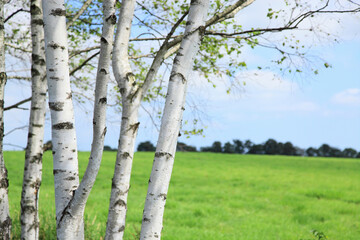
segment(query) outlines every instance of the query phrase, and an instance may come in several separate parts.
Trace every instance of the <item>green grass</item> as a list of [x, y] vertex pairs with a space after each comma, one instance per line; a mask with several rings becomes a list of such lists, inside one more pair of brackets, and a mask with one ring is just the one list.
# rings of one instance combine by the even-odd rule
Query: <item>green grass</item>
[[[360, 240], [360, 161], [355, 159], [313, 158], [277, 156], [233, 155], [205, 153], [177, 153], [173, 174], [167, 199], [162, 239], [167, 240], [205, 239], [248, 240], [282, 239], [287, 240], [312, 239], [311, 230], [315, 229], [324, 233], [332, 240]], [[86, 208], [86, 239], [99, 239], [104, 236], [115, 156], [115, 152], [105, 152], [100, 172]], [[147, 189], [147, 184], [151, 169], [153, 153], [135, 153], [128, 204], [127, 226], [125, 232], [125, 239], [134, 239], [141, 226], [142, 212]], [[40, 194], [41, 239], [55, 239], [55, 222], [54, 197], [51, 154], [47, 152], [44, 156], [43, 181]], [[19, 219], [21, 188], [24, 160], [24, 152], [5, 152], [4, 155], [9, 174], [10, 185], [9, 196], [11, 203], [11, 214], [14, 224], [14, 239], [19, 239], [20, 229]], [[80, 152], [79, 156], [80, 172], [84, 172], [89, 153]]]

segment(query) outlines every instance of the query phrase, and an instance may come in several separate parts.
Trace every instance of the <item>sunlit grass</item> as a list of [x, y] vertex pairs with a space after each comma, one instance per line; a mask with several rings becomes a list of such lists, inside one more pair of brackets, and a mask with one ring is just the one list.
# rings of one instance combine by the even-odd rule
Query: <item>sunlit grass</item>
[[[332, 240], [344, 239], [349, 240], [360, 240], [360, 160], [354, 159], [314, 158], [273, 156], [233, 155], [205, 153], [177, 153], [174, 170], [167, 199], [162, 239], [167, 240], [201, 239], [250, 240], [279, 239], [289, 240], [312, 239], [311, 230], [315, 229], [323, 232]], [[100, 239], [105, 233], [111, 183], [116, 152], [105, 152], [100, 172], [87, 204], [85, 217], [86, 239]], [[125, 231], [125, 239], [135, 239], [141, 225], [142, 213], [154, 153], [137, 153], [135, 156], [128, 205], [127, 227]], [[47, 152], [44, 156], [43, 181], [40, 194], [41, 239], [56, 239], [54, 196], [51, 153]], [[20, 231], [19, 215], [24, 152], [5, 152], [5, 160], [9, 173], [10, 184], [9, 195], [11, 203], [11, 213], [14, 224], [14, 239], [19, 239]], [[80, 152], [79, 157], [81, 173], [84, 173], [89, 153]]]

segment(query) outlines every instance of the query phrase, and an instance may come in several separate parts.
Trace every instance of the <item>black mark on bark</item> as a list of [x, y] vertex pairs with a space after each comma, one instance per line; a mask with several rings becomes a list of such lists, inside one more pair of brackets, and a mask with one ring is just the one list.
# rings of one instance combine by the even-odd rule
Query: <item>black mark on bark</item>
[[163, 198], [163, 200], [166, 200], [167, 196], [167, 194], [163, 193], [158, 195], [159, 198]]
[[36, 15], [38, 15], [42, 13], [41, 9], [36, 5], [34, 4], [33, 3], [30, 7], [31, 14]]
[[99, 99], [99, 103], [104, 104], [108, 103], [107, 102], [107, 98], [105, 97]]
[[118, 206], [116, 205], [121, 206], [127, 207], [126, 206], [126, 205], [125, 201], [124, 201], [120, 199], [119, 200], [115, 202], [114, 206]]
[[43, 26], [44, 24], [43, 20], [41, 19], [35, 19], [31, 21], [32, 24], [39, 25]]
[[40, 72], [36, 69], [32, 67], [31, 70], [31, 74], [33, 77], [41, 75], [40, 74]]
[[138, 128], [140, 124], [140, 122], [137, 122], [137, 123], [130, 125], [129, 129], [128, 130], [128, 131], [133, 130], [133, 134], [135, 134], [138, 129]]
[[73, 123], [69, 122], [62, 122], [64, 123], [60, 123], [52, 125], [52, 128], [56, 130], [68, 129], [72, 129], [74, 128]]
[[49, 102], [49, 107], [51, 110], [58, 111], [63, 111], [64, 103], [65, 102]]
[[101, 68], [99, 72], [105, 74], [106, 76], [107, 72], [106, 69], [102, 68]]
[[172, 154], [165, 152], [156, 152], [155, 155], [155, 157], [160, 158], [164, 156], [166, 156], [167, 159], [170, 158], [174, 157], [172, 155]]
[[75, 177], [71, 176], [72, 177], [68, 177], [63, 180], [71, 181], [75, 180]]
[[48, 46], [54, 48], [52, 49], [62, 48], [60, 49], [65, 50], [65, 47], [63, 46], [61, 46], [56, 43], [49, 43]]
[[66, 10], [59, 8], [52, 10], [51, 11], [50, 15], [57, 16], [66, 16]]
[[175, 73], [171, 74], [170, 78], [173, 82], [173, 78], [177, 75], [181, 78], [183, 84], [187, 83], [186, 82], [186, 79], [182, 73], [176, 72], [178, 73]]
[[58, 169], [54, 169], [53, 171], [53, 175], [66, 172], [66, 170]]
[[111, 24], [116, 24], [117, 19], [115, 15], [116, 14], [113, 14], [107, 18], [106, 21], [109, 21], [109, 19]]

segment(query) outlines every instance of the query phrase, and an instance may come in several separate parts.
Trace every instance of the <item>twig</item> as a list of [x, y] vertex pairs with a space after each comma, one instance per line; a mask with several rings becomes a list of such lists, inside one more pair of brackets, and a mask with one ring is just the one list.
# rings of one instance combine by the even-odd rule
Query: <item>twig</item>
[[18, 13], [21, 12], [26, 12], [30, 13], [30, 11], [28, 10], [26, 10], [22, 8], [20, 9], [19, 9], [14, 12], [7, 17], [4, 21], [4, 23], [5, 23]]
[[23, 125], [25, 126], [17, 127], [4, 134], [4, 136], [6, 136], [13, 132], [17, 130], [22, 130], [20, 129], [28, 128], [28, 125]]
[[5, 111], [15, 108], [23, 109], [25, 108], [19, 108], [18, 106], [23, 104], [31, 100], [31, 97], [28, 98], [23, 100], [17, 103], [10, 106], [4, 108], [4, 112]]
[[87, 0], [79, 10], [74, 16], [71, 20], [68, 21], [66, 25], [66, 29], [68, 29], [83, 13], [89, 6], [91, 4], [92, 0]]

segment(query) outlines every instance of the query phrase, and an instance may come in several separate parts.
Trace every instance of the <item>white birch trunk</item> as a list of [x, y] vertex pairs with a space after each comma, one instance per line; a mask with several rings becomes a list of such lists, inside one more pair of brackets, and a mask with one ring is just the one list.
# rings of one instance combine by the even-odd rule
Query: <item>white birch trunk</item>
[[44, 36], [42, 12], [41, 0], [31, 0], [31, 25], [32, 47], [32, 95], [30, 115], [29, 126], [28, 140], [25, 157], [25, 162], [23, 182], [23, 187], [21, 201], [21, 216], [20, 220], [21, 224], [21, 239], [35, 240], [39, 238], [39, 226], [38, 209], [39, 191], [41, 183], [44, 128], [46, 105], [46, 97], [47, 85], [45, 77], [46, 73], [44, 42]]
[[160, 239], [163, 225], [163, 217], [165, 204], [173, 166], [177, 140], [180, 128], [184, 107], [188, 77], [191, 71], [194, 57], [198, 50], [204, 30], [204, 23], [207, 15], [209, 0], [192, 0], [191, 2], [185, 35], [183, 39], [179, 50], [175, 58], [169, 84], [163, 116], [152, 170], [144, 209], [140, 239]]
[[4, 33], [4, 8], [5, 2], [4, 0], [0, 0], [0, 239], [6, 240], [10, 239], [11, 229], [11, 220], [9, 211], [8, 190], [8, 181], [7, 170], [5, 166], [3, 155], [3, 148], [4, 126], [4, 89], [6, 82], [7, 78], [5, 70], [5, 56]]
[[113, 37], [116, 20], [115, 11], [115, 0], [104, 0], [103, 5], [104, 21], [101, 40], [100, 56], [98, 64], [98, 68], [96, 80], [95, 97], [93, 121], [93, 138], [91, 152], [89, 162], [81, 183], [74, 193], [73, 197], [68, 204], [65, 211], [63, 213], [61, 224], [66, 224], [65, 228], [68, 229], [61, 238], [58, 236], [59, 239], [76, 239], [84, 238], [84, 236], [79, 236], [77, 238], [71, 230], [74, 226], [80, 227], [81, 221], [83, 218], [86, 202], [93, 186], [100, 167], [101, 162], [106, 131], [106, 120], [107, 88], [109, 77], [110, 58], [113, 44]]
[[68, 60], [68, 49], [64, 0], [53, 0], [49, 1], [43, 1], [45, 38], [46, 48], [46, 57], [47, 79], [49, 91], [49, 106], [51, 110], [52, 137], [53, 149], [53, 167], [55, 190], [56, 218], [57, 222], [57, 239], [83, 239], [83, 217], [74, 216], [73, 218], [64, 220], [68, 205], [73, 196], [74, 192], [77, 188], [79, 183], [76, 135], [70, 82]]
[[135, 84], [135, 79], [132, 73], [128, 58], [128, 41], [130, 34], [132, 20], [135, 1], [124, 1], [121, 9], [113, 56], [113, 67], [116, 79], [118, 83], [122, 97], [122, 119], [117, 156], [112, 187], [107, 226], [105, 239], [122, 239], [124, 234], [127, 205], [127, 197], [130, 186], [130, 180], [135, 141], [139, 124], [138, 119], [138, 113], [141, 102], [144, 97], [164, 60], [166, 54], [169, 47], [168, 41], [185, 16], [179, 19], [170, 31], [166, 39], [163, 43], [156, 55], [149, 69], [144, 82], [142, 85]]
[[140, 104], [141, 94], [138, 94], [138, 87], [135, 83], [135, 78], [132, 72], [128, 58], [128, 43], [130, 35], [131, 27], [136, 0], [126, 0], [122, 2], [115, 40], [113, 55], [113, 66], [114, 74], [119, 86], [122, 99], [122, 115], [120, 135], [113, 180], [109, 208], [105, 240], [122, 239], [125, 227], [125, 223], [127, 206], [127, 197], [130, 186], [130, 180], [135, 141], [139, 125], [138, 118], [138, 111]]

